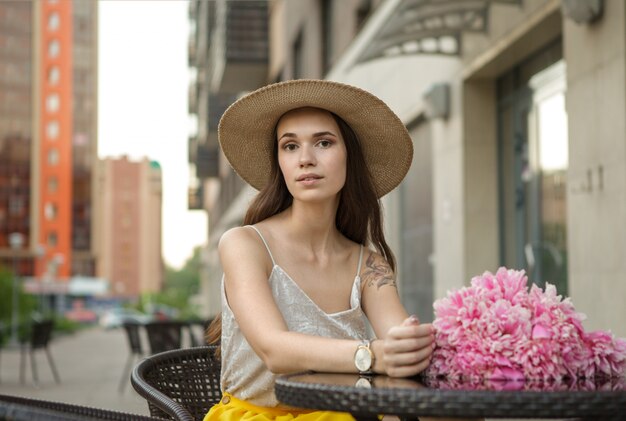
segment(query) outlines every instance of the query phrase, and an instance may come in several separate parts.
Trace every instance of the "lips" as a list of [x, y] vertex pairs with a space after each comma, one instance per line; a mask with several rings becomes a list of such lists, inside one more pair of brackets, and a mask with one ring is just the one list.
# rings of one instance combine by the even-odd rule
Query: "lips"
[[304, 174], [299, 176], [296, 180], [297, 181], [312, 181], [317, 180], [323, 178], [323, 177], [317, 174], [310, 173], [308, 174]]

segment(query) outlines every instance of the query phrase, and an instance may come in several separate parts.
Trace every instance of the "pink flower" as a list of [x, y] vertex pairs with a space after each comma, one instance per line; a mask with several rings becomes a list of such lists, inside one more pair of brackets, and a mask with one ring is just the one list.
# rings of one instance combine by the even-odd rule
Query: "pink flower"
[[570, 299], [560, 297], [553, 285], [547, 284], [544, 291], [536, 285], [529, 286], [525, 272], [500, 268], [495, 275], [489, 272], [471, 279], [471, 286], [449, 292], [446, 297], [435, 302], [436, 348], [426, 376], [466, 379], [493, 379], [510, 381], [529, 380], [539, 380], [544, 381], [583, 378], [589, 379], [597, 376], [614, 377], [623, 376], [626, 368], [626, 340], [616, 338], [608, 332], [585, 332], [582, 325], [585, 315], [576, 312]]

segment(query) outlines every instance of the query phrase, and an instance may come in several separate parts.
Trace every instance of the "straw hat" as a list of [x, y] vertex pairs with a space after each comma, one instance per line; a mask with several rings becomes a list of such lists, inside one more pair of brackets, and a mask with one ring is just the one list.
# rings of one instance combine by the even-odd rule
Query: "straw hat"
[[280, 117], [290, 110], [303, 107], [315, 107], [330, 111], [342, 118], [353, 130], [359, 139], [378, 197], [382, 197], [397, 186], [405, 176], [412, 162], [413, 150], [412, 141], [405, 126], [392, 110], [379, 98], [359, 88], [331, 81], [299, 79], [268, 85], [237, 100], [224, 113], [217, 128], [221, 149], [237, 174], [256, 189], [262, 189], [269, 180], [273, 142], [276, 142], [274, 131]]

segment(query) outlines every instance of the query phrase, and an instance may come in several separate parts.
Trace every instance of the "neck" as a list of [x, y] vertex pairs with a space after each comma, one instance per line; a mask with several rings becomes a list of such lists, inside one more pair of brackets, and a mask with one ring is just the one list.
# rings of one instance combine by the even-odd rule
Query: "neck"
[[337, 230], [335, 221], [338, 204], [338, 198], [337, 201], [320, 203], [305, 203], [294, 201], [291, 207], [285, 211], [284, 215], [288, 226], [289, 235], [293, 240], [311, 251], [314, 256], [322, 256], [332, 253], [341, 236], [340, 232]]

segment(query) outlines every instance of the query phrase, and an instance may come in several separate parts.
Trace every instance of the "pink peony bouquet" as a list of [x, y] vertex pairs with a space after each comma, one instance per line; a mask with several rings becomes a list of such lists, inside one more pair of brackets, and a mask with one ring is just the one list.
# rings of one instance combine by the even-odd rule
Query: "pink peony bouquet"
[[626, 341], [604, 331], [585, 332], [581, 323], [585, 316], [576, 312], [570, 298], [562, 299], [553, 285], [546, 284], [545, 291], [533, 284], [529, 290], [525, 272], [500, 268], [495, 275], [489, 272], [473, 278], [470, 286], [448, 293], [447, 297], [436, 301], [434, 305], [435, 312], [436, 344], [431, 364], [424, 374], [429, 377], [506, 380], [554, 380], [605, 377], [623, 377], [626, 366]]

